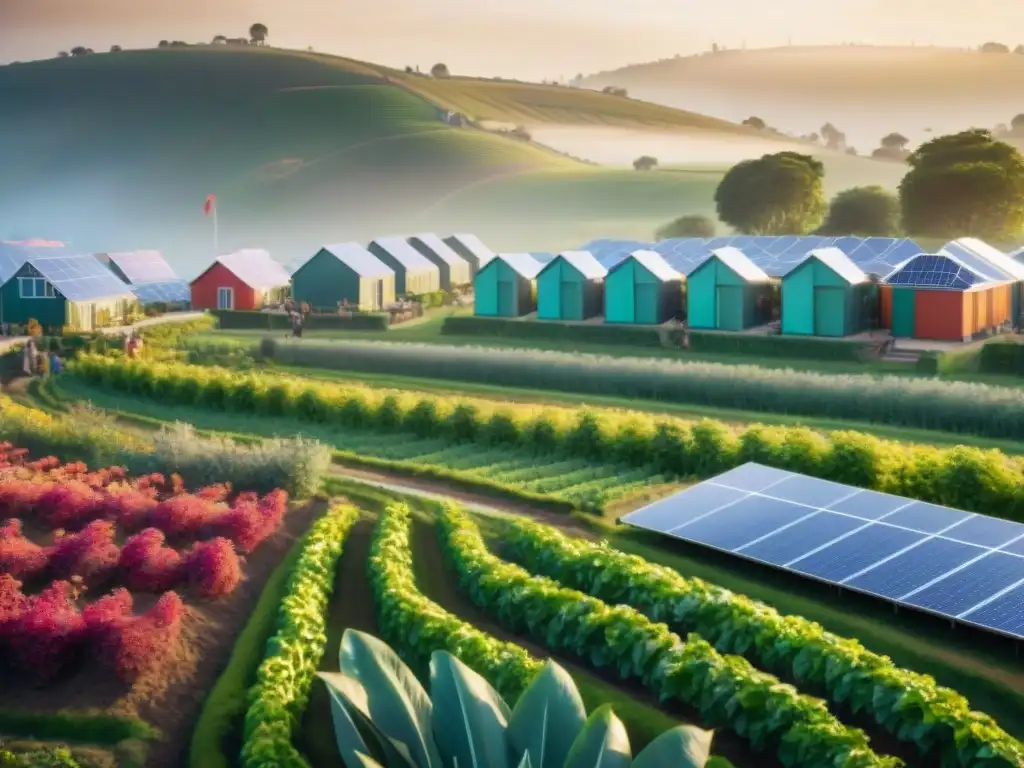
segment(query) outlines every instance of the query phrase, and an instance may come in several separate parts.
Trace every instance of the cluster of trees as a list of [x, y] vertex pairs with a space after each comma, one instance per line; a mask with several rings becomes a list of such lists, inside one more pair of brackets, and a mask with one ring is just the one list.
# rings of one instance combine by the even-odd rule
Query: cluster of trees
[[[994, 53], [1007, 54], [1011, 52], [1011, 49], [1005, 44], [998, 42], [991, 41], [985, 43], [979, 47], [979, 50], [984, 53]], [[1012, 51], [1013, 54], [1024, 55], [1024, 45], [1017, 45]]]
[[602, 93], [615, 96], [624, 97], [628, 97], [628, 93], [627, 89], [621, 87], [608, 85], [602, 89]]
[[[250, 26], [248, 38], [229, 38], [223, 35], [216, 35], [212, 40], [212, 44], [231, 44], [250, 43], [257, 45], [264, 45], [269, 34], [268, 28], [263, 23], [256, 23]], [[94, 53], [93, 49], [82, 46], [76, 46], [69, 51], [60, 51], [57, 56], [61, 58], [86, 56]], [[189, 43], [179, 40], [170, 41], [165, 39], [158, 42], [157, 48], [182, 47], [187, 47]], [[109, 50], [112, 54], [123, 50], [120, 45], [113, 45]]]
[[[1024, 156], [1015, 147], [995, 139], [989, 131], [975, 129], [933, 139], [907, 155], [909, 171], [900, 183], [898, 197], [877, 186], [858, 187], [841, 192], [828, 204], [824, 191], [825, 168], [818, 158], [795, 152], [781, 152], [738, 163], [727, 172], [714, 193], [718, 218], [741, 233], [759, 235], [809, 234], [887, 236], [903, 232], [909, 235], [945, 238], [972, 236], [998, 241], [1012, 239], [1024, 232]], [[694, 217], [681, 217], [662, 230], [667, 236], [704, 236], [689, 233], [709, 229]]]

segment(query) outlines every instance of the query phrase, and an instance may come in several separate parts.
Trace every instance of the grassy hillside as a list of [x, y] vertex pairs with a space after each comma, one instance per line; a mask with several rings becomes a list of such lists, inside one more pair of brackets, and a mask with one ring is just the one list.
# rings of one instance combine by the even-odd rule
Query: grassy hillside
[[895, 130], [917, 142], [933, 134], [1006, 123], [1021, 110], [1019, 95], [1024, 89], [1024, 55], [994, 54], [929, 47], [836, 46], [832, 47], [797, 47], [712, 53], [648, 63], [594, 75], [583, 81], [587, 87], [624, 86], [634, 96], [738, 121], [755, 114], [783, 130], [805, 133], [818, 130], [828, 120], [844, 131], [856, 147], [867, 152], [877, 146], [880, 136]]
[[[452, 128], [443, 121], [447, 109], [463, 112], [477, 120], [596, 131], [625, 130], [639, 135], [743, 142], [742, 157], [782, 147], [736, 125], [640, 101], [563, 87], [456, 78], [437, 80], [337, 57], [272, 49], [201, 47], [101, 54], [0, 67], [0, 169], [0, 237], [62, 239], [83, 250], [163, 249], [186, 276], [195, 273], [213, 254], [212, 225], [201, 213], [206, 194], [217, 194], [221, 249], [264, 246], [285, 262], [326, 242], [427, 229], [476, 231], [498, 249], [561, 249], [601, 236], [648, 238], [656, 226], [681, 212], [709, 212], [721, 169], [651, 174], [595, 168], [572, 159], [578, 144], [542, 146], [471, 128]], [[629, 142], [611, 164], [622, 165], [647, 150], [648, 142]], [[841, 188], [845, 172], [829, 181]]]

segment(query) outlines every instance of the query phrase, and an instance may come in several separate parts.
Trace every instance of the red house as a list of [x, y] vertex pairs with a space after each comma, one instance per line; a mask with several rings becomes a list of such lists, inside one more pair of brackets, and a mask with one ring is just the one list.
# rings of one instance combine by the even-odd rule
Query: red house
[[254, 249], [244, 249], [217, 258], [215, 262], [190, 283], [192, 309], [258, 310], [265, 305], [280, 302], [287, 293], [290, 282], [290, 276], [287, 270], [264, 250]]

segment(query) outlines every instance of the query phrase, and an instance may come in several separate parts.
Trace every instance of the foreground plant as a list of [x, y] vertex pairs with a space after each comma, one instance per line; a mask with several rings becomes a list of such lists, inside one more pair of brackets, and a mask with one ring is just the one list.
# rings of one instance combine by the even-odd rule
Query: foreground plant
[[342, 761], [349, 768], [565, 768], [700, 768], [708, 763], [712, 733], [690, 726], [675, 727], [653, 740], [634, 760], [625, 727], [608, 706], [600, 707], [587, 718], [582, 699], [569, 673], [549, 660], [511, 709], [486, 680], [446, 651], [433, 652], [430, 664], [430, 697], [404, 661], [386, 644], [373, 636], [350, 629], [343, 635], [339, 657], [339, 673], [319, 673], [330, 693], [336, 741]]

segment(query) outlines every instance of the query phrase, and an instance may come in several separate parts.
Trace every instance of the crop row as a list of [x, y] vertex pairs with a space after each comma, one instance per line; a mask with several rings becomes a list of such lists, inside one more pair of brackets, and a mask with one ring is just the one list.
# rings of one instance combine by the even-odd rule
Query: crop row
[[411, 516], [409, 508], [401, 503], [387, 506], [378, 519], [369, 559], [369, 570], [378, 627], [382, 636], [417, 674], [426, 674], [433, 651], [446, 650], [482, 676], [512, 705], [544, 665], [516, 644], [498, 640], [452, 614], [422, 594], [416, 586], [410, 542]]
[[287, 507], [288, 495], [278, 489], [261, 498], [254, 493], [239, 494], [230, 506], [222, 503], [230, 490], [228, 485], [213, 486], [194, 494], [181, 494], [159, 501], [151, 493], [129, 489], [118, 490], [96, 489], [75, 482], [57, 483], [11, 480], [0, 483], [0, 515], [32, 518], [52, 529], [79, 530], [96, 521], [111, 521], [124, 531], [131, 532], [148, 527], [157, 529], [169, 536], [194, 538], [204, 535], [222, 535], [234, 542], [241, 551], [250, 552], [279, 526]]
[[348, 533], [358, 517], [358, 510], [348, 505], [335, 505], [312, 525], [301, 544], [302, 550], [290, 575], [286, 594], [279, 609], [275, 635], [268, 641], [265, 656], [257, 672], [256, 682], [249, 694], [249, 706], [245, 716], [240, 765], [244, 768], [308, 768], [308, 764], [292, 744], [293, 732], [302, 719], [317, 669], [327, 643], [327, 612], [335, 581], [334, 575]]
[[550, 527], [520, 519], [513, 522], [503, 542], [505, 554], [532, 573], [547, 577], [604, 601], [630, 605], [654, 621], [664, 622], [678, 632], [694, 631], [712, 642], [720, 652], [741, 654], [760, 667], [827, 694], [832, 702], [854, 712], [865, 712], [897, 738], [915, 744], [923, 755], [949, 766], [1013, 768], [1024, 763], [1024, 747], [986, 715], [974, 711], [958, 692], [938, 686], [933, 678], [897, 667], [890, 658], [872, 653], [855, 640], [844, 639], [801, 617], [782, 615], [769, 606], [697, 579], [687, 579], [673, 570], [599, 544], [568, 537]]
[[897, 758], [880, 756], [871, 750], [865, 733], [838, 722], [822, 701], [801, 694], [737, 656], [723, 656], [697, 634], [690, 634], [684, 642], [663, 624], [652, 621], [631, 607], [609, 604], [504, 562], [489, 552], [474, 521], [460, 509], [448, 505], [441, 516], [439, 527], [442, 546], [472, 601], [513, 632], [525, 632], [552, 650], [565, 650], [598, 666], [617, 670], [621, 676], [638, 679], [664, 700], [675, 699], [698, 710], [704, 723], [729, 730], [749, 741], [755, 750], [774, 750], [783, 766], [834, 766], [846, 768], [902, 765]]
[[133, 614], [133, 599], [126, 590], [117, 590], [80, 610], [76, 601], [76, 587], [68, 581], [56, 581], [40, 593], [27, 596], [21, 591], [21, 583], [7, 574], [0, 574], [0, 649], [14, 668], [30, 672], [41, 682], [51, 680], [85, 651], [110, 668], [125, 682], [131, 682], [156, 666], [178, 640], [185, 608], [179, 596], [173, 592], [165, 592], [149, 611], [137, 616]]
[[937, 429], [997, 437], [1013, 437], [1024, 434], [1024, 394], [1017, 388], [902, 376], [834, 375], [746, 365], [689, 362], [652, 358], [625, 358], [523, 349], [490, 349], [481, 347], [397, 344], [348, 340], [320, 344], [308, 341], [275, 349], [275, 359], [280, 363], [401, 376], [426, 377], [510, 387], [521, 387], [616, 397], [653, 399], [706, 406], [863, 421], [927, 429]]
[[754, 425], [735, 431], [724, 423], [706, 420], [694, 423], [636, 412], [543, 407], [334, 384], [259, 373], [236, 374], [228, 370], [176, 364], [160, 364], [87, 356], [74, 364], [74, 374], [112, 389], [133, 392], [166, 403], [190, 404], [249, 413], [289, 416], [356, 429], [411, 433], [420, 437], [491, 446], [517, 446], [534, 453], [553, 453], [605, 463], [627, 465], [670, 477], [709, 476], [748, 461], [939, 504], [1024, 520], [1024, 462], [1001, 453], [960, 446], [944, 449], [885, 441], [858, 432], [835, 432], [824, 435], [803, 428]]
[[58, 535], [52, 545], [41, 546], [24, 537], [20, 520], [10, 519], [0, 525], [0, 573], [23, 579], [53, 578], [58, 579], [73, 579], [88, 587], [103, 585], [113, 580], [134, 591], [159, 593], [172, 588], [187, 586], [203, 597], [218, 597], [233, 592], [242, 579], [242, 561], [229, 538], [218, 537], [195, 543], [188, 551], [181, 553], [165, 544], [164, 532], [153, 528], [147, 528], [129, 538], [121, 548], [117, 543], [114, 523], [104, 520], [95, 520], [76, 533]]

